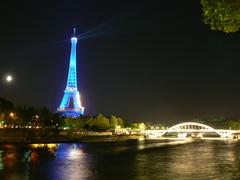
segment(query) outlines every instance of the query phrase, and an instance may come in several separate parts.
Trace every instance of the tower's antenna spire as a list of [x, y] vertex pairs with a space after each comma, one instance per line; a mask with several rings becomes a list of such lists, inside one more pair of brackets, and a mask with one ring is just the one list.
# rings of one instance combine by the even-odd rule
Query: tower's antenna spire
[[76, 33], [76, 28], [73, 28], [73, 34], [75, 37]]

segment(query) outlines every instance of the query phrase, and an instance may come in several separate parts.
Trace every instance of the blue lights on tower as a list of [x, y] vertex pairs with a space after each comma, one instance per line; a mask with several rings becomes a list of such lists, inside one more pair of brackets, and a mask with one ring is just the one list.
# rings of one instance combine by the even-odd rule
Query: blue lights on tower
[[69, 67], [67, 83], [66, 88], [64, 92], [64, 95], [59, 108], [58, 107], [58, 112], [60, 112], [63, 116], [68, 117], [79, 117], [79, 116], [84, 114], [84, 108], [81, 104], [80, 98], [80, 94], [77, 87], [77, 79], [76, 60], [76, 52], [77, 38], [75, 35], [75, 27], [74, 30], [74, 35], [71, 39], [71, 51]]

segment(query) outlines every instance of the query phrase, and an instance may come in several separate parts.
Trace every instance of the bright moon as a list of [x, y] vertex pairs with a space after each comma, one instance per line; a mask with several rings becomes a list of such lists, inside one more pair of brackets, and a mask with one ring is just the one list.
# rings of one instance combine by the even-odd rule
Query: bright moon
[[6, 77], [6, 81], [9, 82], [10, 82], [14, 79], [13, 78], [11, 75], [7, 75]]

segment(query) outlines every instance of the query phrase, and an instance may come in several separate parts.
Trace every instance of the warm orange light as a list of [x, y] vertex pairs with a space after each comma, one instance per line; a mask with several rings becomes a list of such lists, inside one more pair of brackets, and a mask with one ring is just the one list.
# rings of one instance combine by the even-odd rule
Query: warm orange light
[[11, 116], [9, 117], [13, 117], [14, 115], [14, 113], [12, 111], [9, 115]]
[[57, 148], [57, 144], [31, 144], [31, 147], [34, 148], [49, 148], [50, 149]]

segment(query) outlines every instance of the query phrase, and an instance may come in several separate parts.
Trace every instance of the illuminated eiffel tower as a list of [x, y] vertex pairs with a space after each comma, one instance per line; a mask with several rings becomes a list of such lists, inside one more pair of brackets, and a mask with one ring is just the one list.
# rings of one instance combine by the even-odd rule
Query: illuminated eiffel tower
[[75, 34], [75, 27], [74, 29], [74, 33], [72, 38], [71, 39], [71, 51], [69, 67], [67, 83], [66, 88], [64, 92], [64, 95], [59, 108], [58, 107], [58, 112], [59, 112], [63, 115], [61, 116], [70, 117], [77, 117], [84, 114], [84, 108], [81, 104], [80, 98], [80, 94], [77, 87], [77, 79], [76, 60], [76, 52], [77, 38]]

